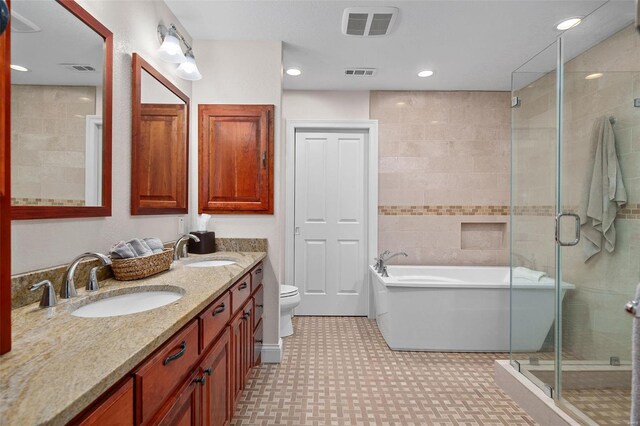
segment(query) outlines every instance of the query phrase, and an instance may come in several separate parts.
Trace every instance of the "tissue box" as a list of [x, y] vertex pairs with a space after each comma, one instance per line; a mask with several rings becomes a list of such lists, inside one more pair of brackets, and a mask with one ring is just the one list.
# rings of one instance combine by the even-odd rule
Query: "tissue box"
[[201, 240], [198, 242], [194, 242], [196, 241], [190, 239], [188, 242], [188, 252], [198, 254], [207, 254], [215, 252], [215, 232], [207, 231], [195, 231], [190, 233], [196, 236]]

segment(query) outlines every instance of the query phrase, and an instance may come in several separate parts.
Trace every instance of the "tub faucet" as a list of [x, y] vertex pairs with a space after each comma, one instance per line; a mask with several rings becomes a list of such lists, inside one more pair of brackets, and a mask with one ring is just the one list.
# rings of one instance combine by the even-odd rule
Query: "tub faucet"
[[[95, 258], [101, 261], [102, 266], [111, 265], [111, 259], [107, 256], [103, 254], [94, 252], [88, 252], [80, 255], [73, 260], [69, 265], [65, 273], [60, 293], [60, 297], [64, 299], [69, 299], [78, 295], [77, 294], [74, 279], [75, 272], [77, 267], [82, 260], [88, 258]], [[87, 286], [87, 290], [98, 290], [97, 276], [93, 268]]]
[[379, 264], [378, 273], [384, 274], [382, 275], [385, 276], [386, 270], [385, 262], [395, 257], [400, 256], [408, 257], [408, 254], [404, 252], [400, 252], [389, 255], [387, 258], [383, 255], [381, 255], [379, 262]]
[[192, 234], [184, 234], [174, 243], [173, 248], [173, 260], [175, 261], [179, 260], [181, 256], [180, 253], [180, 246], [182, 243], [183, 250], [182, 257], [188, 257], [188, 254], [185, 243], [190, 239], [194, 240], [196, 242], [200, 242], [200, 239], [196, 236]]
[[371, 266], [373, 266], [377, 272], [380, 272], [381, 264], [382, 260], [384, 257], [385, 256], [391, 252], [389, 250], [385, 250], [384, 252], [379, 255], [379, 257], [375, 258], [374, 259], [375, 264]]

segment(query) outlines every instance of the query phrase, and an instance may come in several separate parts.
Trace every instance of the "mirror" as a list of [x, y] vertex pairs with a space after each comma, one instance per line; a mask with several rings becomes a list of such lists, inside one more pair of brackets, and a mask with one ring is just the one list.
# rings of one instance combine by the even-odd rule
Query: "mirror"
[[13, 0], [12, 5], [11, 48], [11, 162], [12, 218], [17, 219], [31, 219], [100, 216], [111, 216], [111, 93], [112, 33], [72, 0], [45, 0], [41, 1]]
[[188, 186], [188, 132], [189, 98], [140, 56], [134, 53], [132, 60], [133, 65], [132, 146], [131, 209], [131, 215], [184, 214], [188, 212], [187, 202]]

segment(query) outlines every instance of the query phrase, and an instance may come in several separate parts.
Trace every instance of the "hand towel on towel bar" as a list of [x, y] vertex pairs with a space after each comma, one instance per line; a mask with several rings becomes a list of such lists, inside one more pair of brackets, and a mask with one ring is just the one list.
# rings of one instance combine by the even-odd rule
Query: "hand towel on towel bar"
[[579, 213], [582, 225], [582, 234], [585, 240], [583, 245], [585, 262], [601, 251], [603, 247], [609, 252], [613, 252], [615, 248], [616, 236], [614, 221], [618, 212], [627, 203], [627, 196], [617, 155], [613, 128], [608, 117], [600, 117], [594, 125], [591, 151], [593, 160], [590, 176], [587, 179]]
[[[632, 392], [630, 425], [635, 426], [640, 426], [640, 312], [636, 312], [633, 318], [632, 347]], [[640, 300], [640, 283], [636, 290], [635, 301]]]

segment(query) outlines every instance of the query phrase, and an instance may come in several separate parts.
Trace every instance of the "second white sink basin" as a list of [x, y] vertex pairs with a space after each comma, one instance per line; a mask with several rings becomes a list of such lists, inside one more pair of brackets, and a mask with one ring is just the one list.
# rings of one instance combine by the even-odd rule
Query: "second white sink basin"
[[227, 266], [237, 264], [237, 262], [230, 260], [208, 260], [204, 261], [199, 261], [187, 264], [184, 266], [191, 267], [216, 267]]
[[110, 296], [106, 296], [95, 301], [82, 306], [70, 313], [74, 316], [88, 318], [98, 318], [119, 316], [142, 312], [154, 309], [174, 302], [182, 298], [183, 294], [179, 291], [163, 290], [154, 290], [150, 291], [140, 291]]

